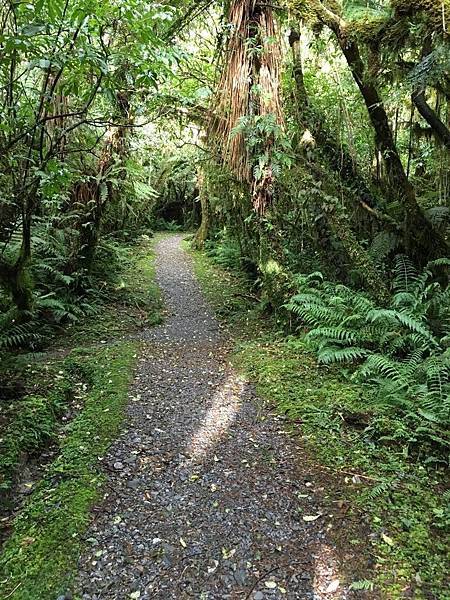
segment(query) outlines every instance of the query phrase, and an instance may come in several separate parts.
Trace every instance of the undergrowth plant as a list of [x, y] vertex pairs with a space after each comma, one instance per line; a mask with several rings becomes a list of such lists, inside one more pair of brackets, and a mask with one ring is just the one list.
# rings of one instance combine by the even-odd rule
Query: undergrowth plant
[[[450, 446], [448, 427], [450, 413], [450, 289], [437, 281], [435, 273], [449, 266], [450, 261], [443, 259], [431, 262], [420, 274], [406, 256], [398, 256], [395, 261], [392, 298], [388, 307], [380, 307], [368, 296], [339, 284], [325, 281], [320, 273], [297, 277], [298, 292], [286, 306], [287, 310], [309, 328], [305, 339], [317, 353], [319, 361], [326, 365], [339, 364], [344, 372], [346, 367], [352, 366], [349, 376], [354, 380], [376, 386], [372, 401], [385, 410], [384, 415], [371, 424], [373, 434], [385, 441], [400, 441], [405, 447], [425, 445], [438, 447], [442, 455]], [[389, 415], [397, 414], [403, 418], [389, 423]], [[436, 453], [430, 453], [427, 460], [436, 460]]]

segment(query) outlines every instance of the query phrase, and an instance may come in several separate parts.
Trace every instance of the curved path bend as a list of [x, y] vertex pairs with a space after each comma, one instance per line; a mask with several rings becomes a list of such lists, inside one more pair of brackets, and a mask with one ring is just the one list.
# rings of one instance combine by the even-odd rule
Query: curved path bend
[[[293, 599], [312, 600], [345, 599], [351, 595], [339, 580], [339, 565], [333, 545], [328, 539], [322, 497], [324, 493], [310, 482], [299, 464], [296, 445], [283, 430], [282, 423], [262, 405], [247, 382], [234, 371], [227, 359], [227, 343], [194, 277], [190, 257], [181, 249], [181, 236], [171, 236], [160, 241], [157, 247], [157, 279], [165, 297], [169, 315], [164, 325], [146, 332], [144, 346], [130, 398], [125, 427], [103, 462], [108, 479], [104, 500], [94, 511], [92, 524], [86, 536], [87, 547], [80, 561], [76, 585], [78, 597], [84, 600], [174, 599]], [[302, 517], [324, 515], [306, 522]]]

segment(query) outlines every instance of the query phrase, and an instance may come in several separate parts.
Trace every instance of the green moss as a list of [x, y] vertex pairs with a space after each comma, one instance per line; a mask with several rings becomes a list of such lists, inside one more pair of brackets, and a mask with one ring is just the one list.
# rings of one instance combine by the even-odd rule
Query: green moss
[[154, 245], [161, 237], [161, 235], [157, 235], [153, 242], [145, 245], [138, 256], [136, 262], [136, 269], [132, 271], [128, 271], [127, 280], [128, 287], [134, 291], [133, 295], [138, 301], [145, 311], [147, 316], [147, 325], [153, 326], [162, 323], [162, 312], [163, 304], [160, 290], [155, 281], [156, 272], [155, 265], [155, 254]]
[[29, 501], [14, 522], [12, 535], [5, 544], [0, 562], [0, 596], [14, 600], [48, 600], [67, 590], [80, 550], [80, 536], [89, 523], [91, 506], [99, 496], [102, 480], [98, 467], [98, 458], [103, 456], [118, 433], [136, 360], [138, 344], [129, 342], [98, 350], [79, 350], [72, 352], [65, 362], [68, 369], [82, 375], [87, 381], [89, 388], [82, 411], [66, 429], [59, 456], [48, 468], [45, 476], [31, 496]]
[[[319, 366], [314, 356], [301, 339], [289, 339], [278, 334], [269, 320], [264, 327], [253, 328], [255, 310], [233, 303], [231, 318], [224, 314], [237, 340], [237, 347], [234, 357], [235, 366], [257, 385], [259, 395], [288, 418], [294, 433], [302, 435], [304, 441], [321, 464], [342, 475], [348, 484], [345, 494], [369, 517], [374, 535], [371, 542], [377, 565], [375, 570], [377, 586], [383, 597], [391, 599], [404, 597], [405, 591], [417, 598], [450, 598], [450, 592], [445, 588], [448, 553], [444, 532], [450, 523], [448, 508], [449, 495], [443, 494], [444, 474], [404, 455], [401, 443], [382, 439], [383, 423], [391, 417], [377, 404], [371, 402], [371, 388], [350, 383], [339, 369]], [[219, 308], [237, 293], [241, 284], [231, 273], [218, 270], [204, 254], [194, 253], [196, 273], [212, 304]], [[357, 485], [353, 485], [353, 474], [358, 474]]]
[[[33, 455], [57, 440], [60, 418], [66, 408], [71, 388], [70, 380], [58, 364], [39, 367], [31, 372], [28, 368], [22, 375], [40, 383], [35, 393], [28, 394], [19, 400], [13, 401], [8, 410], [8, 423], [0, 438], [0, 508], [5, 508], [8, 502], [8, 493], [12, 486], [17, 470], [21, 463], [23, 455]], [[33, 387], [28, 381], [29, 389]]]
[[139, 245], [121, 248], [122, 258], [122, 266], [121, 273], [114, 288], [108, 291], [108, 302], [102, 305], [95, 315], [72, 326], [64, 332], [64, 343], [70, 345], [114, 339], [128, 333], [161, 323], [163, 304], [159, 289], [155, 282], [155, 268], [154, 263], [155, 255], [154, 246], [162, 236], [158, 235], [153, 238], [144, 238]]

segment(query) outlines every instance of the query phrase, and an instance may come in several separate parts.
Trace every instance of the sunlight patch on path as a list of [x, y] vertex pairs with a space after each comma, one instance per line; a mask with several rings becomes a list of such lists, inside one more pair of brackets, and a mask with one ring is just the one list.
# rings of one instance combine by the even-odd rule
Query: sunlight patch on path
[[207, 412], [201, 425], [192, 438], [187, 448], [186, 453], [192, 460], [197, 461], [204, 459], [208, 453], [226, 434], [240, 410], [242, 405], [242, 397], [245, 387], [245, 381], [237, 376], [235, 373], [231, 373], [220, 389], [213, 396], [211, 405]]
[[315, 564], [314, 570], [313, 589], [314, 593], [321, 597], [324, 595], [327, 598], [342, 598], [342, 591], [340, 588], [340, 574], [339, 565], [335, 550], [327, 544], [322, 543], [314, 554]]

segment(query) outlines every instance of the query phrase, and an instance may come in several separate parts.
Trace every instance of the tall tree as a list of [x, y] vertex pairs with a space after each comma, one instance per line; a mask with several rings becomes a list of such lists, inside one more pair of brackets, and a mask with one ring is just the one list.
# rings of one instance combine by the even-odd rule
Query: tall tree
[[[283, 116], [280, 98], [280, 82], [281, 54], [280, 41], [271, 6], [265, 2], [252, 0], [232, 0], [228, 13], [229, 29], [229, 36], [226, 42], [223, 69], [219, 83], [214, 116], [211, 126], [211, 131], [221, 147], [223, 158], [240, 181], [248, 183], [251, 188], [254, 209], [262, 215], [272, 198], [273, 182], [273, 174], [270, 157], [273, 140], [270, 132], [264, 144], [265, 161], [261, 161], [262, 153], [257, 157], [253, 155], [239, 126], [244, 118], [250, 118], [255, 122], [258, 118], [273, 117], [275, 123], [282, 125]], [[255, 160], [260, 160], [260, 169], [255, 176]]]
[[429, 259], [448, 255], [448, 247], [445, 241], [434, 229], [417, 202], [415, 191], [408, 178], [397, 149], [387, 113], [381, 95], [374, 78], [371, 74], [371, 66], [365, 62], [358, 42], [352, 34], [352, 26], [343, 17], [336, 2], [315, 0], [290, 0], [289, 5], [292, 10], [301, 17], [307, 17], [329, 28], [332, 32], [345, 57], [351, 72], [364, 100], [375, 135], [375, 144], [384, 163], [390, 192], [398, 198], [403, 209], [403, 227], [405, 248], [418, 264], [425, 264]]

